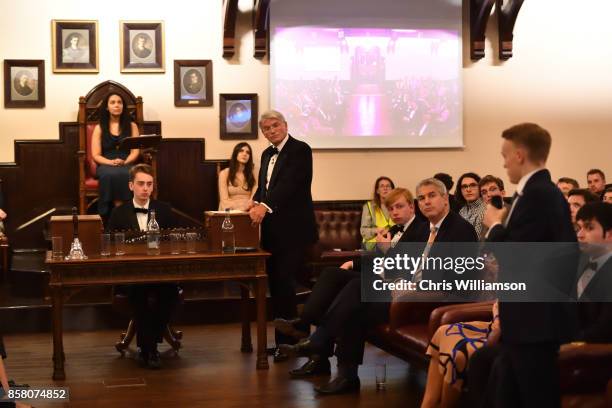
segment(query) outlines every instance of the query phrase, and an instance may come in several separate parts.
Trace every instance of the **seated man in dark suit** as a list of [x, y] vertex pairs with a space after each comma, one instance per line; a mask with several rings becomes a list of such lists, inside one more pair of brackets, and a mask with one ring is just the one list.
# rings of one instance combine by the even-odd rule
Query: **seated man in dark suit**
[[581, 319], [579, 340], [590, 342], [612, 342], [612, 302], [612, 279], [612, 204], [600, 202], [586, 203], [577, 213], [576, 218], [578, 227], [577, 236], [583, 255], [579, 263], [575, 286], [575, 296], [580, 302]]
[[[156, 284], [154, 285], [135, 285], [127, 287], [129, 299], [134, 311], [134, 317], [137, 339], [137, 344], [140, 350], [139, 358], [142, 364], [150, 368], [160, 368], [160, 359], [156, 344], [161, 342], [163, 333], [175, 308], [178, 298], [178, 289], [176, 284]], [[133, 200], [113, 209], [108, 224], [108, 230], [135, 230], [146, 231], [150, 212], [154, 210], [160, 228], [168, 228], [174, 225], [171, 207], [167, 204], [150, 198], [154, 187], [153, 171], [150, 165], [140, 164], [130, 168], [129, 187], [134, 196]]]
[[[362, 269], [355, 264], [355, 273], [362, 272], [362, 277], [357, 276], [344, 285], [320, 319], [318, 329], [307, 339], [301, 341], [294, 346], [286, 346], [287, 351], [300, 355], [313, 355], [328, 347], [329, 341], [334, 341], [336, 345], [335, 353], [338, 359], [338, 376], [327, 384], [314, 388], [320, 394], [334, 394], [357, 391], [361, 385], [357, 374], [358, 366], [362, 362], [366, 332], [369, 328], [388, 321], [390, 301], [402, 295], [401, 291], [389, 292], [390, 298], [384, 302], [362, 302], [361, 296], [362, 284], [369, 285], [365, 278], [373, 276], [365, 270], [371, 267], [367, 261]], [[385, 202], [395, 223], [407, 229], [400, 238], [396, 235], [392, 237], [390, 233], [376, 237], [380, 249], [396, 242], [428, 242], [427, 250], [420, 246], [419, 253], [435, 253], [434, 242], [477, 242], [477, 235], [472, 225], [450, 209], [446, 188], [443, 183], [435, 179], [427, 179], [417, 185], [417, 198], [420, 210], [430, 223], [424, 222], [414, 215], [411, 195], [407, 192], [403, 195], [396, 190], [389, 194]], [[384, 256], [392, 258], [402, 250], [397, 247], [388, 250]], [[414, 276], [413, 281], [418, 281], [431, 271], [418, 271]], [[386, 281], [395, 281], [393, 274], [386, 270], [383, 276]], [[350, 268], [350, 264], [342, 266]]]
[[[352, 261], [348, 261], [339, 268], [326, 268], [318, 279], [299, 319], [290, 321], [279, 319], [275, 321], [276, 329], [293, 337], [303, 337], [307, 335], [298, 330], [305, 325], [315, 324], [319, 327], [309, 338], [303, 339], [294, 346], [283, 345], [283, 350], [290, 354], [296, 354], [309, 357], [308, 361], [301, 367], [290, 372], [292, 377], [302, 377], [319, 374], [330, 374], [329, 359], [335, 342], [339, 372], [338, 377], [328, 384], [315, 388], [319, 393], [328, 394], [357, 391], [360, 385], [356, 370], [363, 357], [365, 330], [373, 325], [384, 322], [388, 319], [389, 302], [361, 303], [361, 257]], [[377, 246], [376, 255], [385, 255], [381, 252], [397, 242], [423, 242], [427, 236], [427, 225], [414, 214], [413, 196], [407, 189], [397, 188], [390, 192], [385, 200], [390, 215], [396, 225], [389, 230], [380, 231], [377, 235]], [[391, 256], [393, 248], [386, 255]]]

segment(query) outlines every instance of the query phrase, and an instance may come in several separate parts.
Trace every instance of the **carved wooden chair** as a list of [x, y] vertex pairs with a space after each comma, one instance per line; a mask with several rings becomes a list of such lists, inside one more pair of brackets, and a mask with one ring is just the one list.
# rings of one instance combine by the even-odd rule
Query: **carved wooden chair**
[[[99, 108], [108, 93], [115, 92], [122, 96], [127, 106], [128, 111], [137, 125], [140, 133], [142, 134], [144, 125], [143, 114], [143, 104], [141, 96], [137, 97], [122, 84], [109, 80], [99, 84], [89, 91], [86, 96], [79, 98], [78, 122], [79, 126], [79, 149], [78, 153], [79, 169], [79, 214], [86, 214], [89, 208], [97, 202], [99, 185], [96, 175], [97, 165], [93, 159], [91, 149], [91, 141], [94, 128], [99, 121]], [[150, 149], [145, 152], [141, 152], [141, 161], [152, 165], [154, 172], [156, 172], [156, 163], [155, 152]]]

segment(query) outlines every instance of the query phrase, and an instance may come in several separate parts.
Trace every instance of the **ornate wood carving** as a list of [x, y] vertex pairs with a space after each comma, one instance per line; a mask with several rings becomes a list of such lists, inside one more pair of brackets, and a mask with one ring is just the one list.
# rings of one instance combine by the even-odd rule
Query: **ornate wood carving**
[[238, 0], [224, 0], [224, 15], [223, 54], [223, 58], [230, 58], [234, 56], [236, 45], [235, 30], [238, 7]]
[[269, 41], [269, 14], [270, 0], [254, 0], [253, 26], [254, 32], [254, 57], [260, 59], [264, 58], [267, 54]]
[[496, 0], [470, 0], [470, 58], [473, 60], [478, 60], [484, 57], [485, 41], [485, 36], [486, 26], [493, 6]]
[[513, 53], [513, 30], [520, 9], [524, 0], [496, 0], [496, 7], [498, 20], [499, 40], [499, 59], [506, 60], [512, 57]]

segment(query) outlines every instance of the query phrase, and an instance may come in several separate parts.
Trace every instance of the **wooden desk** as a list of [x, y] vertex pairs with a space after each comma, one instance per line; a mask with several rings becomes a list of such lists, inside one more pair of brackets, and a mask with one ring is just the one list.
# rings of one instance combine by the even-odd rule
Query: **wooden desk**
[[[170, 255], [169, 243], [162, 242], [161, 255], [146, 256], [146, 244], [126, 244], [126, 255], [105, 257], [93, 256], [86, 260], [76, 261], [51, 260], [51, 252], [47, 252], [46, 264], [51, 272], [50, 283], [52, 298], [53, 332], [53, 380], [65, 380], [64, 366], [65, 356], [63, 346], [63, 306], [65, 290], [77, 287], [162, 282], [205, 281], [235, 281], [241, 284], [241, 292], [243, 300], [243, 310], [248, 311], [249, 289], [253, 291], [257, 306], [257, 369], [269, 369], [266, 351], [267, 340], [266, 325], [266, 299], [267, 277], [265, 269], [265, 260], [270, 254], [260, 250], [256, 252], [233, 254], [212, 253], [206, 250], [205, 243], [198, 242], [197, 254]], [[242, 352], [252, 351], [248, 313], [243, 313]]]

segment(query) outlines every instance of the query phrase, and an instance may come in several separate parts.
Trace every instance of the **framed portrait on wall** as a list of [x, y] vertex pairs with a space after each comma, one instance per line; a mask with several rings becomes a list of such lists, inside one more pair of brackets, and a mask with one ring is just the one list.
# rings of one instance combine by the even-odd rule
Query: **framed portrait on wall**
[[45, 105], [45, 79], [44, 60], [4, 60], [4, 104], [5, 108], [43, 108]]
[[213, 73], [212, 68], [212, 60], [174, 60], [174, 102], [175, 106], [184, 107], [213, 106], [212, 93], [213, 82], [212, 77]]
[[95, 73], [99, 72], [98, 57], [98, 22], [94, 20], [52, 20], [52, 50], [53, 72], [58, 73], [68, 73], [72, 72], [77, 73]]
[[258, 98], [257, 94], [220, 94], [220, 137], [222, 140], [253, 139], [257, 139], [258, 131]]
[[141, 72], [160, 73], [165, 72], [165, 66], [164, 61], [165, 57], [163, 21], [120, 21], [120, 36], [121, 72]]

